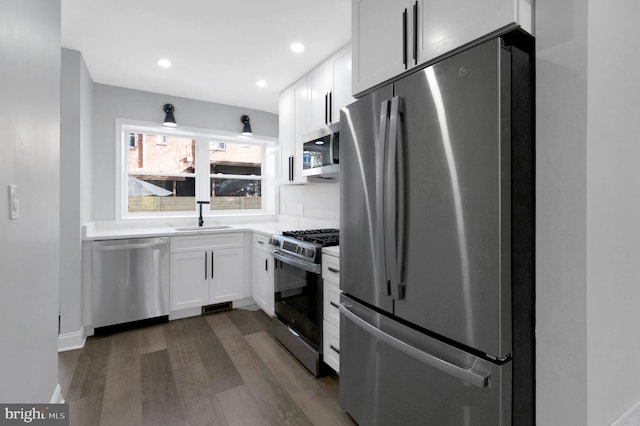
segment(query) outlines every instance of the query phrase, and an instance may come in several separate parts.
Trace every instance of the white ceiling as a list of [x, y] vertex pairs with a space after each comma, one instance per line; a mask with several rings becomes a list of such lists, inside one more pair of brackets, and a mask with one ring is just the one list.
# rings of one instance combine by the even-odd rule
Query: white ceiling
[[[267, 111], [277, 113], [279, 92], [331, 54], [350, 41], [351, 0], [235, 0], [62, 0], [62, 47], [81, 51], [94, 82], [111, 85]], [[299, 41], [307, 47], [302, 54], [293, 54], [289, 45]], [[157, 60], [161, 58], [170, 59], [173, 65], [168, 70], [157, 67]], [[267, 82], [265, 89], [255, 86], [260, 78]]]

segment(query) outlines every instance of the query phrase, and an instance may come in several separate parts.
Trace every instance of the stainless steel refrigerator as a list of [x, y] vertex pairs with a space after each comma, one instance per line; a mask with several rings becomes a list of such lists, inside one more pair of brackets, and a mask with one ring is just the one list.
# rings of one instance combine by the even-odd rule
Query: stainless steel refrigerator
[[341, 111], [341, 236], [341, 300], [340, 403], [360, 425], [502, 425], [534, 423], [534, 209], [533, 59], [527, 52], [533, 42], [519, 33], [487, 40], [370, 93]]

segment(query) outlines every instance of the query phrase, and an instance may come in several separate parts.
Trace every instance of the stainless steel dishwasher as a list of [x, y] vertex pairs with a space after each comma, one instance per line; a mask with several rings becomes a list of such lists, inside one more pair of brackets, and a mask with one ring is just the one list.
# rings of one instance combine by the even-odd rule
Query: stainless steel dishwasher
[[93, 243], [93, 256], [92, 312], [94, 328], [108, 326], [169, 315], [169, 238], [165, 237], [145, 238], [97, 241]]

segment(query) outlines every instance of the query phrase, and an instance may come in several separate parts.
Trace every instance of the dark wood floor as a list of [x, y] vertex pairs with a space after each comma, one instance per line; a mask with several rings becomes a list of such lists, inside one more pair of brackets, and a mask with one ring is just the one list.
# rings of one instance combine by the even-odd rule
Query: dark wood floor
[[59, 374], [65, 400], [70, 404], [70, 425], [85, 426], [92, 425], [164, 425], [171, 426], [190, 425], [354, 425], [353, 421], [342, 411], [338, 403], [338, 380], [336, 376], [315, 378], [285, 349], [270, 336], [271, 319], [260, 310], [236, 310], [173, 321], [163, 324], [102, 336], [90, 337], [82, 350], [59, 353]]

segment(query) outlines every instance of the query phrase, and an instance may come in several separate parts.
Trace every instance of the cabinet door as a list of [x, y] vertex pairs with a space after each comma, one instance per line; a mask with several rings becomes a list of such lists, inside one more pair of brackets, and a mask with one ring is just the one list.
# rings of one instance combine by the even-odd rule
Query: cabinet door
[[[403, 20], [403, 13], [411, 4], [406, 0], [353, 0], [352, 5], [353, 86], [353, 93], [357, 94], [401, 73], [406, 70], [403, 48], [403, 41], [405, 34]], [[407, 25], [410, 24], [409, 10], [407, 10]]]
[[175, 311], [183, 309], [202, 306], [208, 304], [209, 284], [208, 276], [210, 259], [206, 258], [209, 252], [205, 251], [193, 251], [170, 254], [170, 311]]
[[338, 123], [340, 120], [340, 109], [351, 103], [355, 100], [352, 96], [352, 58], [351, 51], [350, 49], [337, 58], [333, 63], [333, 89], [331, 97], [332, 105], [330, 111], [330, 123]]
[[[259, 251], [254, 251], [253, 258], [252, 294], [253, 298], [261, 309], [270, 315], [269, 308], [269, 274], [271, 267], [269, 260], [269, 256], [267, 252]], [[272, 291], [270, 297], [272, 300], [273, 305], [273, 293]]]
[[213, 267], [210, 272], [211, 276], [209, 284], [209, 303], [211, 304], [236, 300], [243, 298], [244, 278], [244, 248], [230, 248], [226, 249], [217, 249], [209, 253], [213, 253]]
[[444, 2], [437, 0], [413, 0], [411, 4], [411, 14], [413, 23], [413, 13], [417, 12], [416, 20], [417, 24], [417, 48], [418, 64], [426, 62], [510, 24], [514, 23], [516, 19], [516, 6], [517, 0], [451, 0]]
[[309, 132], [309, 100], [307, 78], [306, 76], [292, 86], [293, 104], [293, 122], [294, 126], [292, 146], [293, 162], [293, 183], [304, 183], [307, 179], [302, 176], [303, 163], [302, 156], [303, 149], [302, 142], [302, 136]]
[[323, 329], [323, 361], [337, 372], [335, 373], [339, 373], [340, 352], [340, 332], [338, 328], [324, 320]]
[[310, 119], [309, 130], [313, 130], [321, 128], [330, 122], [329, 117], [329, 95], [332, 89], [332, 68], [330, 63], [325, 63], [311, 72], [308, 76], [309, 88], [309, 99]]
[[293, 149], [293, 100], [292, 89], [288, 88], [280, 94], [279, 103], [279, 137], [281, 165], [281, 177], [284, 182], [288, 182], [292, 176], [291, 165], [291, 157], [293, 154], [292, 147]]

